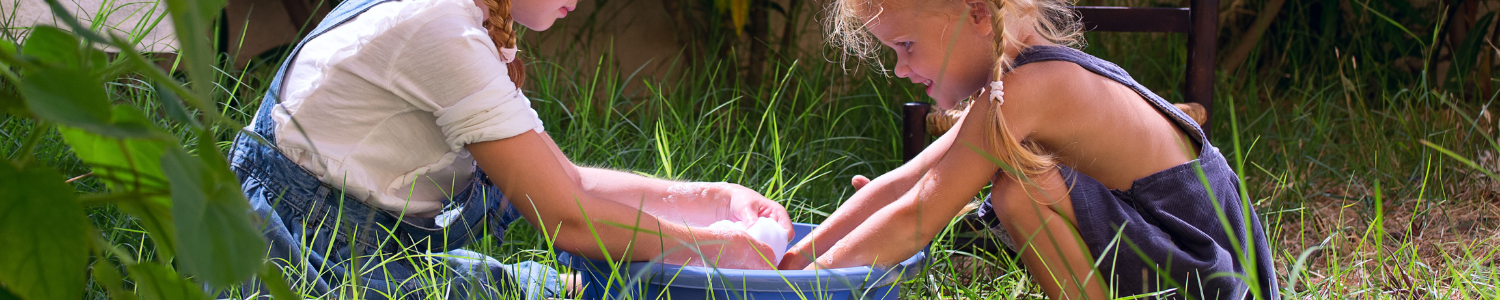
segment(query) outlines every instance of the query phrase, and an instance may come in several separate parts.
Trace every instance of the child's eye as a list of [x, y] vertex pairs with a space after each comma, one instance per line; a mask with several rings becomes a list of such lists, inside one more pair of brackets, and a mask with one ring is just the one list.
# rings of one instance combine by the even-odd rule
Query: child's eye
[[906, 42], [902, 42], [898, 43], [898, 46], [901, 46], [907, 52], [911, 52], [911, 48], [912, 42], [908, 41]]

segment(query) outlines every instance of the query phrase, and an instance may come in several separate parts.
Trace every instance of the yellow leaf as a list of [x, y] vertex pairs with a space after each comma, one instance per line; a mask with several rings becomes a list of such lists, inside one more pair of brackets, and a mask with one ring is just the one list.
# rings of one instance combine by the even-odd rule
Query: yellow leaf
[[743, 28], [747, 20], [750, 7], [750, 0], [731, 0], [731, 17], [735, 31], [737, 36], [743, 35]]

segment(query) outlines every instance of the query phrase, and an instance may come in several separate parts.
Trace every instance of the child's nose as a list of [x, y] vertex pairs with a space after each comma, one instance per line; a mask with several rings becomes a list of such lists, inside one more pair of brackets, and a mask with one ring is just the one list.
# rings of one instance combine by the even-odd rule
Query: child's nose
[[911, 71], [909, 65], [902, 61], [898, 61], [896, 64], [894, 69], [895, 75], [899, 78], [909, 78]]

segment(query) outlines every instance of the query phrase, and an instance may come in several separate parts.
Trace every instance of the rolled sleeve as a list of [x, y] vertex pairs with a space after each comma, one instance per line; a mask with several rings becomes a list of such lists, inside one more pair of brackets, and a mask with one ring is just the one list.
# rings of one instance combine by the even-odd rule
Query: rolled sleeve
[[434, 114], [437, 118], [437, 123], [443, 131], [450, 147], [458, 149], [468, 144], [509, 138], [540, 127], [541, 123], [537, 114], [530, 106], [530, 102], [514, 89], [514, 84], [505, 78], [474, 94], [464, 98], [451, 106], [436, 110]]
[[408, 43], [393, 61], [389, 75], [390, 89], [419, 109], [433, 113], [448, 145], [456, 151], [468, 144], [509, 138], [531, 130], [540, 130], [541, 122], [522, 91], [510, 80], [505, 63], [501, 61], [485, 30], [462, 10], [433, 16], [421, 26], [409, 33]]

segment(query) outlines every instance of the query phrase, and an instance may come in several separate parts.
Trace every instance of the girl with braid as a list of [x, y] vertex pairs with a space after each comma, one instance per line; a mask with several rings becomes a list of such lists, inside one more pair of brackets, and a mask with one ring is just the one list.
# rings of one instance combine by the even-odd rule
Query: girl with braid
[[1081, 44], [1080, 23], [1064, 0], [833, 0], [828, 21], [831, 37], [854, 57], [871, 59], [882, 44], [895, 52], [894, 75], [928, 86], [926, 92], [941, 108], [961, 110], [956, 124], [913, 160], [863, 186], [819, 227], [785, 254], [780, 269], [811, 269], [894, 264], [926, 247], [986, 185], [992, 185], [991, 196], [980, 205], [978, 215], [1005, 245], [1016, 252], [1035, 281], [1051, 299], [1106, 299], [1147, 294], [1159, 299], [1277, 299], [1277, 286], [1263, 230], [1253, 209], [1240, 199], [1238, 177], [1187, 114], [1140, 85], [1116, 65], [1071, 48]]
[[560, 152], [522, 90], [526, 73], [518, 53], [515, 23], [540, 32], [577, 7], [577, 0], [343, 0], [301, 43], [277, 73], [251, 125], [236, 139], [231, 163], [252, 206], [265, 224], [264, 235], [272, 244], [268, 257], [283, 268], [291, 283], [315, 297], [375, 299], [470, 299], [563, 297], [559, 274], [549, 267], [529, 262], [511, 265], [461, 248], [485, 236], [500, 240], [511, 222], [522, 219], [536, 227], [553, 248], [598, 260], [659, 261], [675, 264], [768, 269], [775, 257], [768, 245], [742, 230], [706, 227], [723, 219], [793, 235], [785, 207], [737, 184], [672, 182], [611, 170], [577, 166]]

